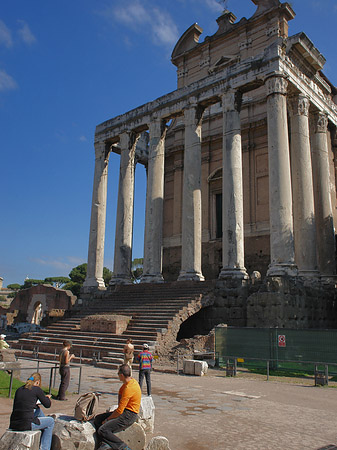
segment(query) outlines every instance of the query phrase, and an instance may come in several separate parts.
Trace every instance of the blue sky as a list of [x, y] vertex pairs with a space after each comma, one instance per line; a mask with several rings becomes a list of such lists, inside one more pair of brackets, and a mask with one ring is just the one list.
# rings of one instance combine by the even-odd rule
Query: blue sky
[[[94, 162], [93, 142], [95, 125], [176, 89], [176, 71], [170, 60], [170, 55], [178, 38], [195, 21], [204, 29], [201, 40], [217, 31], [216, 19], [224, 8], [215, 0], [57, 0], [1, 0], [0, 5], [0, 119], [1, 171], [0, 274], [4, 279], [4, 285], [23, 282], [25, 277], [42, 279], [49, 276], [67, 276], [71, 268], [86, 261], [87, 255]], [[303, 30], [327, 59], [324, 73], [337, 86], [337, 0], [295, 0], [290, 2], [297, 15], [290, 25], [290, 35]], [[119, 157], [111, 154], [109, 168], [105, 265], [112, 269], [113, 259], [119, 164]], [[145, 201], [145, 170], [138, 166], [136, 174], [134, 257], [142, 257]], [[256, 8], [251, 0], [227, 0], [227, 6], [238, 18], [251, 16]]]

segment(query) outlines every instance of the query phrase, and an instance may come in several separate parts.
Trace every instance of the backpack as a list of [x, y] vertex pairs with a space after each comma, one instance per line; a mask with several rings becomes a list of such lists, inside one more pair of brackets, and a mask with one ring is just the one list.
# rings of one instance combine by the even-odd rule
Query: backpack
[[77, 401], [75, 407], [74, 415], [77, 420], [85, 422], [93, 419], [96, 415], [99, 403], [99, 393], [85, 393], [80, 396]]

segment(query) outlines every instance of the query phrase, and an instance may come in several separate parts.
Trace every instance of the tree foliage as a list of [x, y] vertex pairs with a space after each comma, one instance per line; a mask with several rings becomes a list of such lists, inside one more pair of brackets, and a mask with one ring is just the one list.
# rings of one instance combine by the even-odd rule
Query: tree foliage
[[132, 281], [135, 283], [139, 283], [142, 275], [143, 273], [143, 258], [135, 258], [132, 262], [131, 271], [132, 277]]
[[17, 283], [13, 283], [15, 284], [11, 284], [7, 285], [7, 288], [12, 290], [15, 291], [19, 290], [21, 289], [21, 285]]
[[70, 278], [66, 277], [48, 277], [44, 279], [47, 284], [50, 284], [57, 288], [62, 288], [62, 286], [69, 282], [70, 282]]
[[21, 287], [21, 289], [27, 289], [40, 284], [48, 284], [45, 280], [33, 279], [25, 279], [24, 283]]

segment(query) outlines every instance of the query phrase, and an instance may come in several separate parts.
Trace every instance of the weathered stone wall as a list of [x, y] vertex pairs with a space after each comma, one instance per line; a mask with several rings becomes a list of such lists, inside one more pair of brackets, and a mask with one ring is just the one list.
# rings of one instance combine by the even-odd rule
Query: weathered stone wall
[[298, 278], [273, 277], [266, 279], [263, 283], [259, 280], [254, 284], [250, 282], [244, 287], [229, 286], [225, 283], [218, 282], [214, 292], [208, 295], [207, 301], [202, 309], [191, 315], [179, 326], [179, 321], [184, 318], [184, 314], [176, 319], [177, 340], [192, 338], [198, 334], [207, 335], [216, 325], [223, 323], [229, 326], [250, 327], [309, 328], [337, 328], [337, 291], [334, 283], [323, 282], [318, 280], [310, 281]]
[[261, 288], [260, 291], [249, 296], [247, 300], [247, 326], [252, 327], [276, 327], [299, 328], [337, 328], [337, 295], [334, 283], [328, 284], [311, 281], [305, 281], [298, 279], [281, 279], [276, 277], [268, 280]]
[[71, 291], [56, 288], [49, 285], [38, 285], [30, 288], [19, 291], [11, 303], [8, 312], [8, 324], [20, 322], [32, 322], [32, 318], [34, 313], [35, 305], [40, 303], [42, 308], [41, 313], [42, 316], [41, 325], [46, 325], [52, 321], [54, 316], [60, 318], [65, 316], [75, 302], [76, 298]]
[[127, 328], [128, 324], [132, 317], [128, 316], [112, 314], [106, 314], [104, 315], [94, 315], [85, 317], [81, 319], [81, 331], [89, 331], [104, 332], [108, 332], [112, 334], [122, 334]]

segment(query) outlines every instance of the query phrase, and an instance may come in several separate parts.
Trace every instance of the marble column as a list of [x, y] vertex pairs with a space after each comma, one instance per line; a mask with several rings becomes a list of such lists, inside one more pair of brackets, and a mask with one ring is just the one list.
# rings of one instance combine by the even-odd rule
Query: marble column
[[267, 272], [267, 276], [281, 276], [285, 275], [294, 276], [298, 275], [294, 260], [294, 246], [292, 204], [291, 176], [288, 133], [286, 96], [287, 92], [287, 80], [281, 76], [274, 76], [266, 79], [267, 97], [268, 142], [269, 178], [270, 231], [270, 240], [271, 262]]
[[86, 278], [82, 288], [83, 292], [89, 292], [94, 289], [105, 289], [105, 284], [103, 278], [104, 256], [105, 227], [106, 215], [107, 183], [109, 153], [105, 142], [95, 143], [95, 164], [93, 190], [92, 200], [88, 255], [87, 272]]
[[244, 234], [243, 211], [243, 192], [242, 159], [241, 130], [240, 112], [242, 97], [242, 93], [232, 90], [225, 93], [222, 97], [223, 121], [223, 157], [222, 168], [223, 172], [222, 179], [222, 229], [223, 233], [222, 256], [222, 269], [219, 275], [219, 279], [247, 279], [248, 275], [244, 266]]
[[313, 132], [311, 136], [311, 141], [314, 187], [317, 237], [317, 244], [318, 262], [319, 270], [322, 276], [330, 276], [335, 274], [335, 242], [330, 185], [330, 175], [327, 132], [328, 119], [324, 113], [319, 112], [313, 115], [311, 124], [313, 128]]
[[149, 154], [147, 172], [147, 184], [146, 207], [145, 224], [144, 247], [144, 253], [143, 274], [141, 278], [141, 282], [152, 282], [156, 283], [164, 281], [162, 274], [162, 243], [163, 221], [164, 183], [165, 138], [166, 132], [165, 122], [159, 118], [153, 118], [149, 126], [149, 133], [150, 137], [149, 144]]
[[121, 151], [118, 196], [116, 222], [115, 241], [114, 264], [113, 276], [110, 281], [110, 285], [131, 283], [132, 246], [133, 230], [134, 195], [135, 161], [135, 150], [138, 137], [132, 132], [125, 132], [120, 135], [120, 147]]
[[204, 281], [201, 269], [202, 231], [201, 214], [201, 126], [203, 109], [196, 104], [192, 104], [184, 111], [185, 131], [184, 164], [183, 183], [182, 222], [182, 258], [181, 269], [178, 280], [183, 281], [187, 280]]
[[301, 94], [293, 96], [289, 100], [289, 107], [291, 119], [291, 164], [292, 186], [294, 232], [295, 261], [298, 268], [298, 276], [319, 276], [317, 267], [315, 218], [313, 184], [312, 167], [310, 146], [309, 123], [309, 100], [305, 95]]

